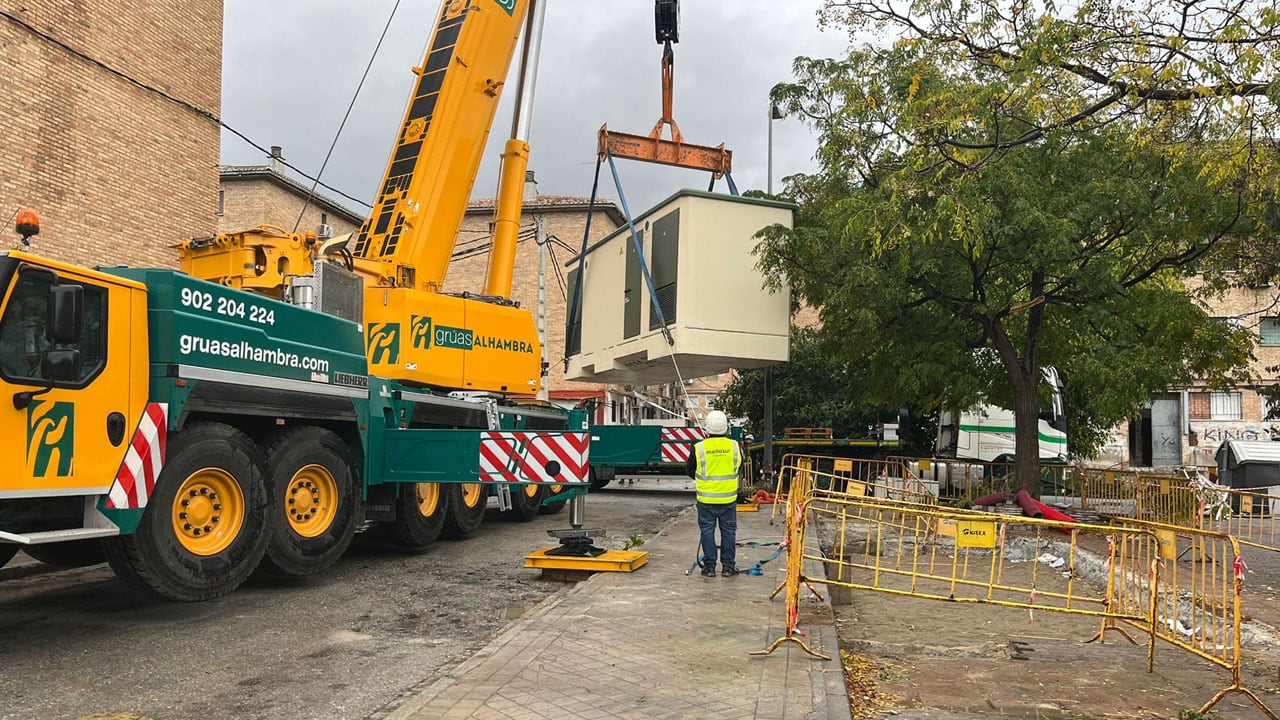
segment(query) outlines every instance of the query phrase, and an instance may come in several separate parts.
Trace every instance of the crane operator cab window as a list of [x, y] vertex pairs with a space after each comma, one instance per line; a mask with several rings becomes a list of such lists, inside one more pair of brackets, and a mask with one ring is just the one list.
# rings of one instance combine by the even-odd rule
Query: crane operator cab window
[[[56, 276], [47, 272], [20, 272], [0, 318], [0, 377], [13, 384], [39, 385], [82, 386], [99, 373], [104, 365], [106, 345], [105, 330], [105, 290], [99, 287], [83, 286], [83, 323], [78, 343], [53, 343], [49, 324], [49, 303]], [[54, 382], [46, 360], [51, 349], [76, 351], [72, 374]]]

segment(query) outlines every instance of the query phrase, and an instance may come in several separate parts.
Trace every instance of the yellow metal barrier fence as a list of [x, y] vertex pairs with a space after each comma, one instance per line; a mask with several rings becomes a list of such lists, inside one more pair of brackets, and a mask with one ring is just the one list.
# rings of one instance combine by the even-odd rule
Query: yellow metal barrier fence
[[812, 457], [786, 456], [783, 463], [783, 472], [780, 472], [777, 497], [781, 497], [783, 473], [787, 475], [788, 482], [785, 509], [785, 537], [782, 548], [786, 557], [786, 578], [783, 584], [774, 590], [771, 599], [780, 591], [785, 589], [786, 615], [786, 634], [774, 642], [765, 650], [750, 653], [754, 655], [766, 655], [771, 653], [784, 642], [794, 642], [810, 655], [826, 660], [831, 659], [812, 650], [801, 640], [797, 638], [799, 615], [800, 587], [808, 582], [803, 573], [804, 550], [806, 539], [806, 507], [813, 490], [814, 474]]
[[1156, 590], [1153, 628], [1155, 635], [1165, 641], [1195, 654], [1229, 671], [1232, 677], [1231, 685], [1218, 692], [1199, 712], [1206, 713], [1230, 693], [1242, 694], [1273, 720], [1280, 720], [1242, 681], [1241, 622], [1241, 595], [1244, 579], [1244, 565], [1237, 540], [1227, 534], [1169, 524], [1117, 518], [1115, 527], [1134, 528], [1154, 532], [1161, 541], [1161, 549], [1155, 564]]
[[1248, 489], [1223, 489], [1215, 485], [1213, 489], [1207, 489], [1200, 494], [1204, 502], [1200, 517], [1200, 528], [1230, 534], [1242, 545], [1280, 553], [1280, 486]]
[[[1205, 713], [1231, 692], [1245, 695], [1272, 720], [1280, 720], [1241, 680], [1240, 592], [1244, 569], [1237, 540], [1222, 533], [1126, 518], [1110, 526], [1065, 523], [936, 507], [814, 489], [810, 459], [798, 457], [792, 469], [786, 512], [788, 564], [785, 583], [773, 592], [786, 591], [787, 633], [758, 654], [768, 654], [788, 640], [821, 658], [796, 638], [801, 588], [809, 583], [802, 570], [805, 559], [828, 566], [826, 584], [959, 603], [978, 603], [1101, 618], [1101, 629], [1093, 638], [1104, 640], [1112, 630], [1133, 641], [1120, 622], [1148, 635], [1148, 671], [1152, 670], [1157, 636], [1231, 671], [1233, 681], [1202, 708]], [[825, 553], [813, 554], [805, 544], [808, 524], [818, 527]]]
[[1213, 484], [1198, 476], [1193, 477], [1144, 474], [1134, 471], [1076, 469], [1082, 508], [1108, 515], [1221, 532], [1231, 535], [1244, 545], [1280, 553], [1280, 487], [1234, 489]]
[[839, 458], [817, 455], [789, 454], [783, 457], [775, 490], [774, 514], [771, 519], [775, 519], [778, 505], [786, 497], [796, 475], [803, 472], [811, 489], [857, 497], [871, 497], [893, 499], [917, 504], [936, 505], [938, 501], [937, 495], [919, 481], [905, 464], [896, 460], [882, 460]]

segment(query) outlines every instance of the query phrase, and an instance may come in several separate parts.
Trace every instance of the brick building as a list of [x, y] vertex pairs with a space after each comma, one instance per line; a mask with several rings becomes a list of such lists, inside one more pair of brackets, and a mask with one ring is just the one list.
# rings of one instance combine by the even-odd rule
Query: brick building
[[1140, 415], [1126, 427], [1117, 428], [1096, 462], [1141, 467], [1162, 467], [1176, 465], [1213, 466], [1218, 447], [1226, 440], [1280, 441], [1280, 420], [1266, 420], [1271, 408], [1258, 389], [1275, 385], [1280, 379], [1266, 368], [1280, 366], [1280, 288], [1271, 283], [1260, 283], [1254, 287], [1237, 287], [1212, 300], [1207, 310], [1213, 318], [1249, 331], [1255, 340], [1254, 359], [1249, 368], [1250, 381], [1228, 391], [1219, 391], [1200, 385], [1175, 389], [1152, 398]]
[[287, 231], [315, 232], [318, 237], [336, 236], [358, 230], [366, 214], [348, 208], [320, 192], [313, 193], [311, 187], [286, 175], [280, 149], [277, 145], [267, 166], [223, 166], [219, 168], [220, 186], [217, 197], [217, 233], [234, 232], [266, 224], [276, 225]]
[[42, 233], [33, 240], [36, 251], [48, 257], [84, 264], [119, 263], [173, 267], [177, 260], [169, 244], [214, 231], [218, 159], [223, 7], [221, 0], [162, 0], [143, 4], [103, 0], [33, 0], [0, 3], [0, 87], [0, 125], [5, 131], [0, 148], [0, 204], [6, 248], [17, 244], [10, 225], [16, 210], [33, 208], [42, 219]]

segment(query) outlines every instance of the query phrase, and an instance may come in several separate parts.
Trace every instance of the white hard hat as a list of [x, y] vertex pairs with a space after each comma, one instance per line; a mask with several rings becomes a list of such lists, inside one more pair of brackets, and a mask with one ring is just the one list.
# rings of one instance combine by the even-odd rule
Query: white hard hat
[[704, 425], [705, 430], [709, 435], [720, 436], [728, 435], [729, 430], [729, 424], [728, 419], [724, 412], [717, 410], [712, 410], [707, 414]]

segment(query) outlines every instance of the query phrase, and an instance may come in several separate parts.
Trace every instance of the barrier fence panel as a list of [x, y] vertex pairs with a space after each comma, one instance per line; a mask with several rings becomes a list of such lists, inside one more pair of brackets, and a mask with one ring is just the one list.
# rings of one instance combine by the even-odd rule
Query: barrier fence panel
[[1145, 474], [1133, 471], [1094, 470], [1081, 468], [1076, 471], [1077, 480], [1075, 487], [1080, 493], [1083, 508], [1116, 517], [1127, 517], [1185, 527], [1217, 531], [1233, 536], [1243, 545], [1280, 553], [1280, 486], [1244, 489], [1228, 488], [1214, 484], [1200, 476], [1177, 476]]
[[1145, 529], [1155, 533], [1161, 542], [1160, 552], [1154, 566], [1157, 579], [1153, 628], [1155, 635], [1164, 641], [1191, 652], [1231, 672], [1231, 684], [1217, 693], [1199, 712], [1206, 713], [1229, 694], [1242, 694], [1273, 720], [1280, 720], [1242, 681], [1241, 620], [1241, 595], [1244, 579], [1243, 559], [1236, 539], [1224, 533], [1169, 524], [1124, 518], [1115, 520], [1116, 527]]
[[905, 464], [895, 460], [871, 460], [795, 454], [789, 454], [783, 457], [775, 490], [774, 520], [779, 505], [793, 485], [793, 477], [803, 472], [811, 489], [858, 497], [872, 497], [885, 498], [920, 504], [937, 505], [937, 494], [921, 483]]
[[1247, 489], [1206, 490], [1203, 494], [1205, 504], [1201, 517], [1201, 527], [1231, 535], [1242, 545], [1280, 553], [1280, 486]]
[[[832, 537], [827, 555], [809, 558], [832, 566], [827, 582], [852, 588], [957, 602], [983, 603], [1037, 611], [1061, 612], [1124, 621], [1140, 626], [1150, 619], [1150, 608], [1137, 601], [1118, 606], [1109, 601], [1108, 592], [1123, 592], [1136, 598], [1149, 597], [1148, 569], [1158, 547], [1154, 533], [1141, 529], [1127, 530], [906, 504], [883, 500], [850, 498], [814, 491], [808, 515]], [[1107, 563], [1085, 564], [1082, 542], [1091, 537], [1097, 551], [1110, 556]], [[1107, 536], [1120, 539], [1108, 547]]]
[[814, 651], [798, 638], [799, 610], [801, 586], [809, 584], [803, 573], [804, 549], [806, 538], [806, 527], [805, 516], [814, 481], [814, 457], [789, 456], [784, 458], [783, 471], [779, 477], [778, 498], [782, 490], [782, 475], [787, 474], [787, 490], [785, 508], [785, 537], [782, 548], [786, 555], [786, 573], [784, 583], [772, 592], [770, 599], [785, 590], [786, 616], [785, 635], [775, 641], [765, 650], [752, 652], [753, 655], [768, 655], [785, 642], [794, 642], [810, 655], [825, 660], [830, 658]]

